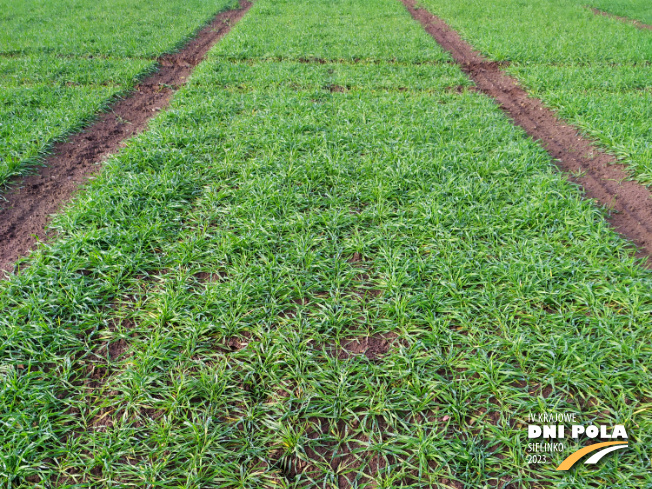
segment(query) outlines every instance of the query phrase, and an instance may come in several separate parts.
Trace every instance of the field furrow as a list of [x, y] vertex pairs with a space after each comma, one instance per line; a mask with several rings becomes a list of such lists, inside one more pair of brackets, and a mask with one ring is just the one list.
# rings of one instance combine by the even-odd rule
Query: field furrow
[[529, 96], [519, 85], [516, 79], [503, 72], [499, 64], [488, 60], [479, 54], [443, 21], [426, 10], [418, 7], [415, 0], [401, 0], [411, 13], [444, 49], [448, 51], [483, 92], [493, 98], [508, 115], [532, 137], [540, 142], [565, 171], [571, 175], [571, 181], [581, 184], [588, 197], [596, 200], [611, 212], [608, 219], [615, 229], [636, 244], [643, 256], [649, 256], [652, 249], [652, 196], [647, 188], [636, 182], [627, 180], [626, 167], [615, 165], [617, 159], [602, 152], [588, 140], [580, 136], [575, 128], [566, 124], [538, 100]]
[[648, 25], [652, 25], [652, 5], [645, 0], [593, 0], [587, 4], [591, 7], [615, 16], [619, 19], [630, 21], [637, 21]]
[[[489, 60], [503, 63], [507, 72], [515, 77], [526, 90], [556, 112], [560, 118], [579, 128], [585, 136], [597, 141], [600, 147], [616, 157], [626, 166], [631, 177], [645, 185], [652, 183], [652, 102], [652, 33], [604, 16], [597, 16], [580, 0], [545, 0], [539, 3], [508, 0], [498, 3], [489, 0], [449, 2], [442, 0], [423, 0], [420, 4], [445, 21]], [[630, 0], [630, 4], [648, 8], [645, 0]], [[597, 8], [616, 0], [606, 0], [603, 4], [593, 3]]]
[[[172, 92], [187, 81], [189, 75], [213, 44], [223, 37], [246, 12], [251, 4], [243, 0], [241, 7], [221, 13], [179, 52], [161, 57], [157, 72], [138, 83], [133, 93], [111, 106], [111, 110], [82, 132], [55, 146], [53, 155], [45, 160], [44, 167], [35, 174], [21, 179], [17, 187], [4, 195], [0, 208], [0, 271], [10, 270], [17, 259], [27, 254], [37, 241], [45, 237], [45, 231], [51, 215], [65, 205], [82, 183], [97, 170], [104, 159], [119, 150], [125, 140], [143, 130], [150, 119], [169, 104]], [[42, 147], [42, 143], [63, 132], [70, 132], [65, 124], [79, 125], [80, 103], [75, 97], [79, 97], [80, 88], [74, 87], [67, 99], [65, 88], [56, 89], [56, 99], [52, 101], [52, 113], [43, 117], [45, 102], [37, 98], [33, 115], [49, 132], [48, 136], [39, 139], [37, 146]], [[119, 92], [119, 87], [102, 87], [88, 90], [82, 103], [92, 99], [96, 105], [87, 110], [85, 118], [93, 117], [99, 108], [105, 107], [108, 99]], [[8, 120], [13, 132], [22, 124], [28, 133], [37, 127], [31, 117], [25, 117], [29, 109], [22, 108], [19, 113], [13, 112]], [[60, 68], [60, 64], [69, 65], [57, 59], [56, 69], [48, 70], [46, 77], [40, 63], [33, 76], [43, 76], [56, 83], [57, 78], [69, 78], [69, 73]], [[18, 69], [15, 63], [5, 63], [5, 73], [18, 74]], [[15, 97], [21, 88], [11, 87], [7, 96]], [[70, 70], [82, 79], [89, 75]], [[11, 146], [13, 142], [11, 138], [6, 138], [5, 145]], [[52, 95], [52, 89], [45, 88], [46, 96]], [[84, 61], [74, 60], [75, 64], [85, 65]], [[116, 73], [110, 72], [112, 81], [116, 79]], [[34, 87], [25, 89], [33, 94]], [[53, 124], [52, 117], [57, 117], [57, 123]], [[114, 63], [106, 63], [113, 69]], [[71, 111], [75, 114], [67, 118]]]
[[[235, 6], [234, 0], [190, 0], [186, 2], [106, 0], [93, 1], [63, 0], [58, 2], [9, 0], [1, 0], [0, 5], [0, 65], [0, 191], [3, 197], [11, 178], [14, 187], [20, 185], [22, 176], [34, 171], [52, 150], [54, 144], [64, 140], [97, 118], [98, 113], [106, 111], [120, 98], [130, 93], [145, 76], [156, 70], [161, 56], [183, 47], [194, 34], [218, 12]], [[0, 208], [7, 209], [7, 204], [0, 200]]]
[[637, 20], [626, 17], [620, 16], [601, 10], [597, 8], [590, 8], [596, 15], [600, 15], [615, 19], [623, 22], [631, 24], [641, 29], [648, 30], [652, 30], [652, 25], [649, 25]]

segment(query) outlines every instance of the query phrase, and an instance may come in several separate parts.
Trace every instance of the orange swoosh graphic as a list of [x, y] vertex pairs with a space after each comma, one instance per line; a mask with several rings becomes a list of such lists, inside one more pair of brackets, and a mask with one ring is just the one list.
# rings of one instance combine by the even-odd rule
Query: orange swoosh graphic
[[568, 470], [581, 458], [585, 455], [592, 452], [602, 448], [614, 445], [625, 445], [628, 443], [620, 441], [621, 442], [605, 442], [591, 445], [587, 447], [581, 449], [575, 452], [566, 458], [557, 468], [558, 471]]

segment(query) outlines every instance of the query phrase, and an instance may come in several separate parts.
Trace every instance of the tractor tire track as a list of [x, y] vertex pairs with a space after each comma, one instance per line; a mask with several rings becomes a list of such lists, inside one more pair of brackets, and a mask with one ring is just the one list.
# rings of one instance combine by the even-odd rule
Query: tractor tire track
[[644, 23], [638, 20], [626, 17], [620, 16], [592, 7], [587, 7], [596, 15], [602, 16], [617, 20], [624, 23], [633, 25], [638, 28], [642, 30], [652, 30], [652, 26]]
[[580, 135], [577, 130], [560, 119], [538, 99], [530, 97], [515, 78], [502, 71], [499, 63], [487, 60], [441, 19], [419, 6], [415, 0], [400, 0], [411, 14], [438, 43], [448, 52], [483, 93], [493, 98], [511, 119], [544, 147], [563, 171], [568, 173], [569, 180], [582, 186], [588, 198], [594, 199], [611, 211], [608, 220], [615, 230], [638, 245], [638, 256], [649, 260], [652, 253], [652, 200], [650, 192], [645, 186], [630, 180], [625, 166], [618, 163], [616, 158], [603, 152], [589, 140]]
[[228, 33], [231, 29], [246, 13], [253, 4], [248, 0], [240, 0], [239, 8], [219, 13], [179, 52], [160, 57], [158, 71], [147, 77], [136, 87], [134, 92], [118, 102], [86, 129], [70, 137], [67, 141], [55, 144], [51, 156], [46, 159], [43, 167], [35, 174], [12, 180], [13, 188], [4, 195], [4, 201], [0, 201], [0, 271], [10, 271], [15, 261], [29, 252], [38, 240], [46, 239], [45, 229], [51, 215], [59, 210], [88, 178], [101, 168], [101, 162], [120, 149], [124, 140], [141, 132], [145, 129], [149, 120], [170, 103], [174, 90], [186, 83], [188, 77], [211, 47]]

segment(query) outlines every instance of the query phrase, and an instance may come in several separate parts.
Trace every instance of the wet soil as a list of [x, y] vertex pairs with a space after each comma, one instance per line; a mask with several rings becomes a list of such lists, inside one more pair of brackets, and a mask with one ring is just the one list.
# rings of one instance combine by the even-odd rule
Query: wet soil
[[560, 119], [538, 99], [530, 97], [519, 85], [516, 79], [502, 71], [500, 64], [486, 59], [441, 19], [417, 5], [414, 0], [400, 0], [411, 14], [442, 47], [449, 52], [462, 69], [475, 83], [480, 91], [493, 98], [510, 118], [543, 146], [567, 175], [568, 179], [580, 185], [588, 198], [594, 199], [611, 211], [608, 220], [615, 230], [636, 244], [641, 258], [646, 258], [649, 267], [652, 251], [652, 200], [650, 192], [645, 186], [630, 180], [625, 166], [618, 163], [616, 158], [603, 152], [593, 142], [579, 134], [577, 129]]
[[143, 131], [152, 117], [169, 105], [174, 90], [186, 83], [188, 77], [210, 48], [228, 33], [233, 26], [240, 20], [252, 5], [248, 0], [240, 0], [240, 8], [220, 13], [205, 27], [180, 51], [160, 57], [158, 71], [144, 79], [132, 93], [112, 106], [108, 112], [101, 114], [95, 122], [81, 132], [74, 135], [64, 142], [54, 145], [52, 152], [37, 173], [10, 181], [10, 190], [4, 195], [5, 201], [0, 201], [0, 271], [11, 270], [15, 261], [29, 252], [38, 241], [46, 239], [46, 227], [51, 215], [58, 211], [73, 195], [84, 182], [101, 168], [101, 163], [110, 155], [119, 151], [126, 139]]

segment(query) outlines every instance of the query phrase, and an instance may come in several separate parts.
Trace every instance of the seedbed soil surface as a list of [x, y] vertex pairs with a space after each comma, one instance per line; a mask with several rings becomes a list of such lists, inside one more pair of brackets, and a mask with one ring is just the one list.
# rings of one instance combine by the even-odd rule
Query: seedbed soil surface
[[[648, 454], [651, 440], [652, 278], [633, 245], [608, 224], [609, 212], [591, 201], [559, 171], [550, 153], [511, 118], [397, 0], [259, 0], [211, 51], [163, 109], [53, 218], [50, 228], [56, 236], [35, 248], [0, 285], [0, 423], [13, 429], [0, 431], [0, 476], [12, 487], [368, 488], [589, 487], [644, 487], [652, 485]], [[584, 439], [540, 464], [528, 463], [528, 415], [548, 412], [574, 413], [585, 423], [623, 424], [630, 434], [628, 449], [613, 453], [597, 467], [581, 464], [566, 472], [554, 470]], [[582, 8], [592, 18], [614, 22]], [[643, 76], [630, 64], [631, 77]]]

